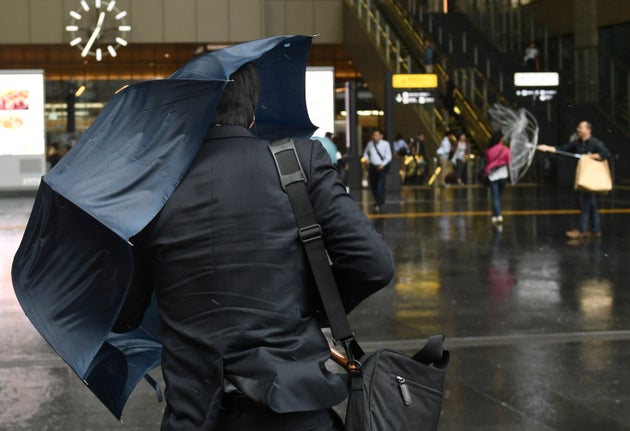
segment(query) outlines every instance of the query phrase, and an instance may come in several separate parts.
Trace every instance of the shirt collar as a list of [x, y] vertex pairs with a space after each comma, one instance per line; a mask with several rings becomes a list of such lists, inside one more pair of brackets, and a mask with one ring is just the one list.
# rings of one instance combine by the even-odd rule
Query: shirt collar
[[205, 140], [220, 139], [231, 137], [255, 138], [255, 135], [248, 129], [241, 126], [226, 125], [222, 126], [211, 126], [206, 133]]

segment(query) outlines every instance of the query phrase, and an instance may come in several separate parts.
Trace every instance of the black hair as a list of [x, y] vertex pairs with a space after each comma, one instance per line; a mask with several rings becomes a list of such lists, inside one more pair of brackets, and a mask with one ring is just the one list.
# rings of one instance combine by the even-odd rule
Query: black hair
[[214, 125], [236, 125], [245, 127], [249, 127], [254, 119], [259, 96], [259, 78], [256, 68], [250, 63], [246, 63], [236, 71], [230, 75], [230, 79], [225, 88], [218, 103], [212, 123]]
[[488, 148], [489, 148], [497, 144], [502, 141], [503, 137], [504, 137], [502, 132], [498, 130], [493, 132], [490, 138], [490, 140], [488, 144]]

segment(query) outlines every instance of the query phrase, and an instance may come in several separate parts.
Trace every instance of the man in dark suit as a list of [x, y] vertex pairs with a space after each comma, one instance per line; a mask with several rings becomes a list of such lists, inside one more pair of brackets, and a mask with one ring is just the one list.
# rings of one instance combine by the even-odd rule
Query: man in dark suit
[[[162, 430], [338, 430], [331, 408], [348, 396], [344, 381], [323, 366], [329, 355], [328, 344], [320, 329], [319, 300], [305, 253], [299, 241], [295, 218], [287, 194], [282, 190], [268, 143], [252, 135], [258, 91], [257, 71], [249, 63], [233, 74], [222, 96], [213, 123], [189, 171], [160, 213], [133, 241], [136, 263], [133, 285], [118, 321], [117, 330], [125, 331], [137, 325], [152, 291], [156, 293], [160, 312], [163, 349], [162, 367], [166, 385], [166, 405]], [[319, 141], [296, 140], [296, 148], [308, 180], [309, 193], [347, 310], [374, 292], [388, 284], [393, 275], [393, 262], [387, 246], [346, 190]]]

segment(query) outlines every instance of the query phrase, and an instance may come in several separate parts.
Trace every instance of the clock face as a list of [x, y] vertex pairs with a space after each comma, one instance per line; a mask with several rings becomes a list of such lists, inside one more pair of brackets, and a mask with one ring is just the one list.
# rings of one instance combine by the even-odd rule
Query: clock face
[[79, 48], [82, 57], [93, 56], [100, 62], [105, 55], [116, 57], [119, 48], [128, 44], [126, 38], [131, 28], [126, 22], [127, 12], [118, 8], [115, 0], [80, 0], [80, 8], [69, 12], [71, 19], [70, 24], [66, 26], [66, 30], [71, 36], [70, 45]]

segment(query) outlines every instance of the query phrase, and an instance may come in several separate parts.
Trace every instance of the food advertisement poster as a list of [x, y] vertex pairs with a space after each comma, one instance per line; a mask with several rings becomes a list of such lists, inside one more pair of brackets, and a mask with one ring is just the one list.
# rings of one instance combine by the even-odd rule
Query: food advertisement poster
[[45, 153], [45, 125], [44, 102], [44, 74], [40, 71], [18, 71], [0, 70], [0, 156], [9, 155], [39, 155]]

